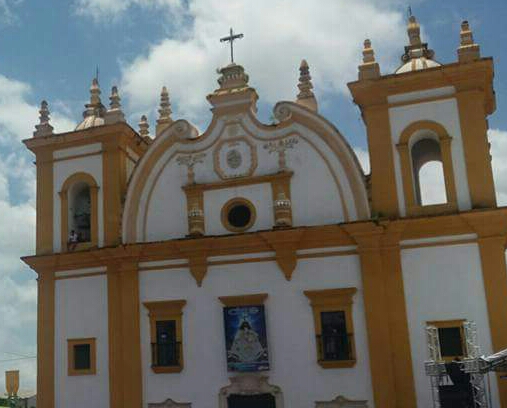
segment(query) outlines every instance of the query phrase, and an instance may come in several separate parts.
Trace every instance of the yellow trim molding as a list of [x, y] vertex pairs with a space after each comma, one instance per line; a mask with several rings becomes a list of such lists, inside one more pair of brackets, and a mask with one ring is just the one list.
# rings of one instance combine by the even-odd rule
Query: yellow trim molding
[[[131, 258], [138, 252], [125, 250], [110, 256], [107, 262], [102, 262], [107, 265], [108, 309], [109, 367], [110, 408], [139, 408], [142, 404], [143, 389], [141, 355], [139, 282], [137, 262]], [[68, 254], [73, 257], [78, 254]]]
[[[416, 215], [425, 215], [433, 213], [438, 213], [453, 212], [457, 210], [457, 195], [456, 191], [451, 148], [452, 139], [442, 125], [432, 121], [419, 121], [413, 123], [404, 129], [401, 135], [397, 148], [400, 156], [401, 168], [407, 215], [411, 216]], [[411, 138], [417, 131], [429, 131], [437, 136], [441, 154], [447, 199], [447, 203], [443, 204], [424, 206], [416, 201], [415, 192], [417, 187], [415, 184], [411, 150], [412, 149]]]
[[370, 365], [375, 406], [384, 407], [399, 407], [416, 408], [416, 400], [409, 335], [399, 243], [410, 229], [408, 225], [413, 224], [424, 229], [427, 218], [417, 220], [398, 220], [393, 222], [385, 221], [377, 225], [362, 223], [349, 224], [343, 226], [357, 243], [361, 265], [362, 287], [367, 328]]
[[37, 271], [38, 275], [37, 327], [37, 399], [36, 403], [37, 407], [46, 408], [54, 408], [55, 404], [55, 388], [54, 384], [55, 366], [55, 288], [54, 271], [48, 268], [48, 265], [38, 265]]
[[[254, 224], [256, 220], [256, 210], [254, 205], [250, 201], [245, 198], [241, 197], [237, 197], [231, 199], [224, 204], [221, 211], [221, 221], [224, 228], [232, 232], [238, 233], [239, 232], [244, 232], [251, 228]], [[247, 207], [250, 212], [250, 219], [248, 223], [243, 227], [237, 227], [232, 225], [229, 221], [228, 217], [231, 210], [238, 205], [242, 205]]]
[[227, 296], [219, 297], [219, 299], [223, 305], [227, 307], [244, 306], [248, 306], [263, 305], [268, 296], [268, 293], [260, 293], [262, 294], [245, 295], [231, 296]]
[[491, 163], [490, 146], [487, 135], [488, 127], [487, 115], [489, 114], [488, 109], [488, 95], [487, 90], [490, 84], [486, 82], [479, 88], [474, 89], [466, 86], [461, 88], [457, 95], [458, 106], [460, 118], [460, 125], [465, 158], [467, 178], [472, 204], [472, 208], [491, 208], [496, 207], [496, 196]]
[[77, 183], [81, 182], [87, 184], [90, 189], [91, 211], [91, 235], [90, 242], [82, 242], [77, 244], [75, 250], [87, 249], [98, 245], [98, 190], [99, 188], [94, 178], [90, 174], [81, 172], [70, 175], [63, 184], [60, 192], [59, 192], [61, 203], [61, 251], [66, 253], [69, 233], [69, 222], [68, 218], [69, 210], [69, 200], [68, 193], [70, 188]]
[[182, 371], [184, 367], [183, 348], [182, 309], [186, 304], [186, 300], [172, 300], [168, 301], [143, 302], [143, 304], [149, 311], [148, 315], [150, 320], [150, 328], [151, 344], [156, 343], [157, 338], [156, 329], [156, 325], [157, 321], [171, 320], [175, 321], [176, 331], [176, 342], [181, 345], [179, 356], [179, 364], [175, 366], [160, 367], [152, 364], [151, 368], [153, 372], [158, 374], [163, 373], [177, 373]]
[[[304, 293], [309, 300], [313, 311], [314, 321], [314, 326], [316, 338], [322, 335], [322, 331], [321, 312], [332, 312], [343, 311], [345, 314], [345, 318], [347, 331], [347, 335], [352, 337], [350, 340], [351, 356], [350, 360], [335, 361], [317, 360], [318, 364], [323, 368], [348, 368], [353, 367], [356, 363], [355, 341], [353, 337], [354, 331], [352, 312], [353, 297], [357, 291], [357, 288], [341, 288], [337, 289], [329, 289], [304, 291]], [[317, 356], [319, 356], [319, 347], [317, 343]]]
[[[81, 339], [67, 339], [68, 349], [67, 357], [68, 359], [68, 375], [71, 376], [92, 375], [96, 374], [96, 338], [85, 338]], [[76, 369], [74, 365], [75, 359], [74, 357], [75, 347], [82, 345], [88, 345], [90, 348], [90, 369]]]
[[54, 184], [53, 175], [52, 151], [48, 148], [37, 150], [36, 157], [37, 168], [36, 197], [36, 253], [39, 255], [53, 253], [53, 219], [54, 215], [53, 182]]

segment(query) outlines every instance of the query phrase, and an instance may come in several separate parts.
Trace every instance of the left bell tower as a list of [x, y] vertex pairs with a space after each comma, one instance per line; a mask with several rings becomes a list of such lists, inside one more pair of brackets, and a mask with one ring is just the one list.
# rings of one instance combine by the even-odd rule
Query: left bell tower
[[98, 80], [94, 78], [90, 90], [90, 100], [85, 109], [82, 122], [72, 132], [55, 134], [50, 122], [50, 115], [47, 102], [43, 101], [40, 108], [40, 119], [32, 138], [25, 140], [25, 144], [36, 156], [37, 187], [36, 254], [40, 255], [65, 252], [121, 244], [121, 224], [122, 202], [130, 176], [136, 163], [145, 151], [151, 139], [141, 136], [126, 123], [122, 112], [117, 88], [113, 87], [110, 98], [110, 107], [106, 108], [101, 101]]

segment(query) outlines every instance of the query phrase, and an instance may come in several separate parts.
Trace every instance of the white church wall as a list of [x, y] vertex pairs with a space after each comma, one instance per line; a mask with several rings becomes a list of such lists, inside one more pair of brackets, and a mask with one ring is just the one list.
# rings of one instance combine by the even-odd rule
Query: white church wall
[[[298, 132], [300, 136], [296, 136], [298, 143], [286, 152], [287, 167], [295, 172], [291, 180], [291, 194], [293, 209], [293, 226], [303, 226], [336, 223], [346, 221], [342, 202], [346, 202], [349, 218], [356, 219], [357, 215], [351, 189], [345, 172], [340, 162], [335, 158], [335, 153], [316, 135], [299, 125], [285, 131], [288, 137], [293, 137]], [[155, 241], [182, 237], [188, 234], [186, 214], [186, 198], [182, 187], [188, 183], [186, 167], [177, 163], [177, 157], [190, 153], [183, 152], [176, 154], [171, 149], [163, 154], [149, 176], [141, 197], [141, 203], [137, 221], [138, 241]], [[221, 207], [230, 198], [244, 196], [255, 204], [258, 220], [249, 231], [271, 229], [274, 223], [272, 206], [273, 200], [270, 184], [254, 185], [206, 191], [204, 195], [204, 205], [206, 234], [212, 235], [231, 233], [223, 227], [220, 218]], [[278, 170], [278, 154], [270, 153], [264, 147], [266, 140], [250, 140], [255, 146], [258, 166], [252, 176], [275, 174]], [[195, 179], [197, 183], [206, 183], [222, 181], [214, 171], [213, 150], [217, 148], [215, 144], [204, 152], [203, 162], [194, 166]], [[191, 148], [196, 151], [208, 145], [204, 140], [201, 144], [197, 144]], [[248, 137], [246, 133], [238, 130], [237, 137]], [[341, 183], [341, 192], [337, 186], [337, 182]], [[213, 134], [207, 137], [212, 139]]]
[[396, 146], [403, 130], [413, 123], [418, 121], [427, 120], [436, 122], [442, 125], [447, 131], [452, 138], [451, 149], [457, 194], [458, 206], [461, 211], [468, 210], [471, 208], [471, 204], [466, 171], [462, 138], [461, 133], [459, 113], [456, 98], [447, 99], [409, 105], [389, 109], [389, 113], [393, 148], [393, 154], [395, 158], [395, 172], [399, 206], [401, 215], [405, 216], [406, 212], [403, 187], [403, 183], [400, 164], [400, 157]]
[[[105, 408], [109, 407], [108, 328], [107, 279], [104, 275], [82, 278], [57, 280], [55, 290], [55, 401], [55, 408], [83, 408], [96, 407]], [[96, 338], [96, 375], [68, 376], [67, 339]]]
[[[432, 405], [430, 382], [424, 371], [424, 362], [428, 357], [425, 329], [427, 321], [465, 319], [474, 321], [477, 325], [479, 343], [483, 354], [492, 353], [492, 347], [485, 294], [482, 275], [479, 251], [476, 244], [462, 244], [457, 245], [411, 249], [402, 249], [402, 265], [412, 357], [418, 407], [428, 407]], [[498, 393], [495, 379], [491, 377], [492, 391], [494, 406], [498, 406]]]
[[[95, 180], [99, 186], [98, 193], [98, 236], [99, 246], [103, 246], [104, 238], [103, 207], [102, 170], [102, 155], [99, 154], [91, 156], [65, 160], [55, 162], [53, 168], [53, 197], [54, 201], [53, 242], [54, 252], [61, 252], [61, 238], [60, 234], [61, 228], [61, 203], [59, 194], [65, 181], [72, 175], [81, 172], [89, 173]], [[71, 150], [73, 156], [76, 149], [85, 149], [83, 148], [64, 149]]]
[[[216, 407], [220, 388], [229, 385], [228, 378], [233, 374], [227, 372], [222, 307], [218, 297], [249, 294], [269, 293], [265, 303], [271, 370], [267, 373], [270, 384], [279, 385], [284, 393], [284, 407], [313, 407], [316, 400], [330, 400], [341, 394], [353, 399], [368, 400], [373, 408], [372, 394], [359, 260], [357, 256], [341, 256], [299, 261], [291, 281], [287, 282], [275, 262], [251, 263], [210, 267], [202, 286], [198, 287], [187, 269], [176, 269], [140, 272], [140, 302], [176, 299], [185, 299], [187, 303], [183, 310], [183, 348], [184, 370], [177, 374], [154, 374], [150, 368], [151, 362], [149, 321], [146, 308], [141, 305], [141, 334], [144, 404], [164, 401], [168, 398], [181, 402], [191, 402], [193, 408], [207, 408]], [[354, 368], [324, 369], [317, 364], [315, 336], [312, 310], [303, 290], [355, 287], [359, 290], [354, 297], [353, 314], [357, 363]]]
[[204, 203], [205, 225], [206, 234], [211, 235], [220, 235], [232, 233], [223, 226], [221, 219], [221, 211], [223, 206], [231, 199], [239, 197], [249, 200], [254, 206], [256, 210], [256, 219], [250, 230], [254, 231], [271, 229], [274, 224], [274, 217], [272, 205], [273, 200], [271, 189], [271, 185], [267, 183], [231, 188], [220, 190], [205, 191], [204, 196]]

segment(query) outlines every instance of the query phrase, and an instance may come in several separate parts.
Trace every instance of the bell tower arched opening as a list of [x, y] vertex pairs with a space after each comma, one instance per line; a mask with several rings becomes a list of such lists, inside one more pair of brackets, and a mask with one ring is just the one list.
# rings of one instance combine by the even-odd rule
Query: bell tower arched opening
[[69, 199], [68, 234], [74, 232], [77, 236], [77, 242], [91, 242], [91, 197], [90, 186], [84, 182], [78, 182], [73, 185], [70, 190]]
[[420, 121], [410, 124], [402, 133], [397, 147], [399, 155], [407, 215], [420, 215], [455, 211], [457, 207], [457, 198], [451, 150], [452, 139], [442, 125], [431, 121]]
[[411, 149], [412, 169], [414, 182], [415, 196], [417, 204], [421, 206], [447, 203], [447, 194], [445, 188], [445, 177], [443, 167], [441, 150], [439, 142], [432, 138], [423, 138], [414, 143]]
[[68, 178], [64, 183], [60, 192], [61, 206], [61, 245], [62, 251], [68, 250], [83, 249], [98, 245], [98, 187], [94, 178], [90, 175], [86, 173], [76, 173]]

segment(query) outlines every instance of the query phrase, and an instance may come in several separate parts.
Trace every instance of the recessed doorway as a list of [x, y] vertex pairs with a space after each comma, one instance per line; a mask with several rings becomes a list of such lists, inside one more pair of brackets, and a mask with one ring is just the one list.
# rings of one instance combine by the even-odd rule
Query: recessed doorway
[[276, 408], [276, 401], [274, 396], [270, 394], [259, 394], [255, 395], [231, 395], [227, 398], [228, 408]]

